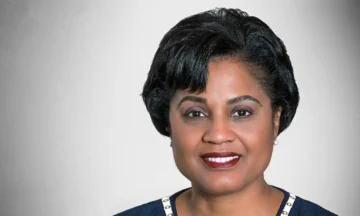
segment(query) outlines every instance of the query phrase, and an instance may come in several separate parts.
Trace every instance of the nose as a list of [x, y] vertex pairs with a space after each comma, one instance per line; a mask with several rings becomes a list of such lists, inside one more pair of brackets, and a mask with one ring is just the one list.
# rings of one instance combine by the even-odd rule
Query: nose
[[235, 135], [230, 126], [230, 122], [228, 120], [220, 119], [214, 119], [209, 125], [209, 126], [204, 134], [203, 138], [203, 142], [207, 143], [216, 144], [221, 144], [226, 143], [233, 142], [235, 138]]

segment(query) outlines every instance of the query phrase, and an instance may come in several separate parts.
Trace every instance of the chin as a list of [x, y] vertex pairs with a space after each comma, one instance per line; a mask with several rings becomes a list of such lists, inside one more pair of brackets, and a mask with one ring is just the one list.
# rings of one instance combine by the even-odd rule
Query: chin
[[197, 184], [193, 183], [192, 185], [200, 190], [204, 193], [210, 195], [215, 196], [231, 194], [242, 189], [240, 188], [243, 188], [244, 184], [242, 184], [242, 181], [229, 178], [221, 177], [223, 178], [213, 179], [208, 179], [211, 181], [202, 182], [201, 184]]

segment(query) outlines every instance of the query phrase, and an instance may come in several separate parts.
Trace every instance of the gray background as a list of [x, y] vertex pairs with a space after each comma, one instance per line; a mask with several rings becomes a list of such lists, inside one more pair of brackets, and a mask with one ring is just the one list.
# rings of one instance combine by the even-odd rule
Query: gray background
[[341, 215], [356, 215], [360, 204], [358, 196], [360, 179], [359, 174], [360, 113], [358, 107], [360, 103], [359, 88], [360, 48], [359, 1], [352, 0], [326, 1], [257, 1], [251, 0], [219, 1], [91, 1], [1, 0], [0, 9], [0, 216], [31, 215], [111, 215], [139, 204], [171, 194], [190, 185], [175, 168], [168, 139], [157, 135], [139, 95], [153, 56], [161, 38], [173, 25], [186, 16], [219, 6], [240, 8], [264, 20], [284, 41], [292, 60], [301, 96], [298, 112], [290, 128], [281, 135], [266, 175], [269, 183], [295, 193]]

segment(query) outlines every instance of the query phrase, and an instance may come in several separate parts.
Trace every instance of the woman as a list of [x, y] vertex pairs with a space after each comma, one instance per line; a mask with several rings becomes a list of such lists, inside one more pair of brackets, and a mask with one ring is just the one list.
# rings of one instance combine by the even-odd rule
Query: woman
[[164, 36], [156, 53], [142, 93], [143, 99], [156, 129], [163, 135], [170, 137], [175, 162], [179, 170], [191, 183], [192, 187], [178, 192], [170, 196], [139, 206], [118, 214], [118, 216], [153, 215], [205, 216], [220, 215], [228, 216], [235, 215], [335, 215], [315, 204], [289, 193], [283, 189], [266, 184], [263, 173], [269, 164], [276, 137], [289, 126], [295, 114], [300, 99], [290, 60], [282, 42], [264, 22], [237, 9], [226, 9], [222, 8], [204, 12], [184, 19], [175, 26]]

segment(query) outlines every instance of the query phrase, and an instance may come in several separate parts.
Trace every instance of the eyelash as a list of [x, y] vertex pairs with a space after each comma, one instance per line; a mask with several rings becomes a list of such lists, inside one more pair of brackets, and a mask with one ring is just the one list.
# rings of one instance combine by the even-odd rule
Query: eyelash
[[[206, 115], [202, 112], [204, 111], [196, 110], [192, 110], [187, 112], [183, 115], [186, 117], [191, 118], [195, 118], [206, 117]], [[199, 113], [203, 115], [205, 116], [201, 116], [195, 117], [196, 116], [191, 116], [189, 115], [193, 114], [195, 113], [199, 114]]]
[[245, 109], [239, 109], [234, 112], [233, 113], [245, 112], [245, 115], [240, 115], [234, 117], [240, 118], [244, 118], [249, 116], [253, 114], [253, 111]]
[[[237, 118], [245, 118], [251, 116], [253, 113], [253, 111], [248, 109], [237, 109], [232, 112], [233, 114], [230, 116]], [[207, 117], [207, 116], [203, 111], [197, 110], [192, 110], [185, 113], [184, 116], [190, 118], [198, 118]], [[233, 115], [236, 113], [240, 114], [238, 113], [241, 112], [244, 114], [235, 116]], [[198, 116], [192, 116], [195, 112]], [[204, 115], [203, 116], [199, 116], [200, 115]], [[245, 111], [245, 115], [244, 113]]]

